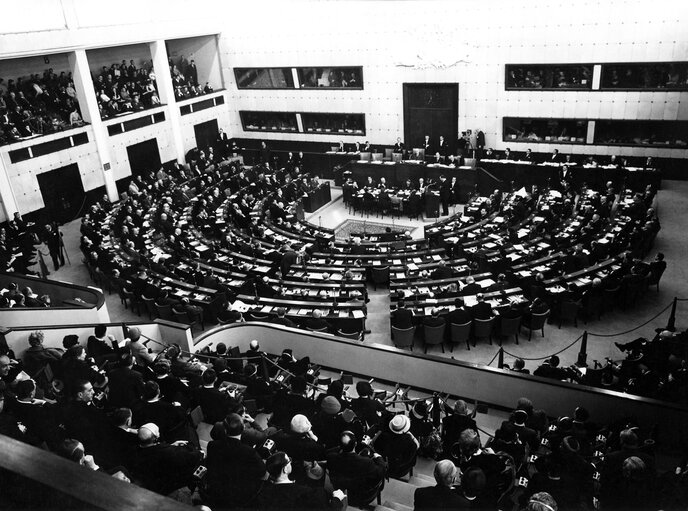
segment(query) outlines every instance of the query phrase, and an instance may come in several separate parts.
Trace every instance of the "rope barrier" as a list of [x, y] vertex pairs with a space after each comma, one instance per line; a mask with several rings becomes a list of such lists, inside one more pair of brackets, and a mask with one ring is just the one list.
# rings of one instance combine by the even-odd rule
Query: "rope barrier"
[[514, 358], [519, 358], [523, 360], [535, 361], [540, 360], [545, 360], [555, 355], [557, 355], [568, 349], [577, 343], [583, 336], [582, 334], [571, 343], [562, 349], [550, 355], [543, 357], [537, 357], [531, 358], [518, 356], [510, 353], [505, 350], [502, 351], [506, 354]]
[[598, 337], [614, 337], [627, 334], [642, 327], [646, 325], [657, 318], [672, 306], [673, 302], [667, 305], [667, 306], [654, 316], [638, 326], [623, 332], [611, 334], [599, 334], [591, 332], [588, 332], [588, 335]]
[[500, 351], [499, 349], [495, 354], [493, 358], [491, 359], [489, 363], [485, 364], [488, 366], [490, 366], [495, 360], [498, 356]]

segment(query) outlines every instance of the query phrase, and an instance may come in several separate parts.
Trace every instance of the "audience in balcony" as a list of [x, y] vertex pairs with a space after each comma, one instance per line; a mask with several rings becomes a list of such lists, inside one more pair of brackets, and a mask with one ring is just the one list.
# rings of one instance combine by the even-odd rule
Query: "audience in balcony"
[[105, 119], [126, 113], [131, 113], [161, 105], [157, 90], [156, 76], [151, 62], [145, 61], [138, 67], [134, 64], [134, 60], [130, 60], [129, 66], [124, 59], [120, 64], [114, 63], [109, 67], [103, 66], [97, 75], [93, 76], [94, 88], [101, 118]]
[[176, 101], [211, 93], [214, 91], [212, 86], [207, 81], [202, 86], [198, 81], [198, 70], [196, 66], [195, 60], [187, 60], [185, 56], [181, 55], [177, 63], [171, 56], [168, 61], [174, 89]]
[[40, 74], [31, 74], [28, 78], [9, 79], [5, 85], [0, 77], [0, 144], [7, 144], [25, 138], [53, 133], [72, 127], [81, 126], [83, 122], [79, 114], [79, 108], [71, 72], [67, 74], [63, 71], [58, 76], [51, 67]]

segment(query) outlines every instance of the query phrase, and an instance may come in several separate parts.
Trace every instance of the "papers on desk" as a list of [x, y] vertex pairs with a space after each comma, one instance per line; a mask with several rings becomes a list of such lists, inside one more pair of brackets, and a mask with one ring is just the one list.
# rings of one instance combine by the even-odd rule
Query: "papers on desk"
[[522, 258], [518, 253], [512, 252], [514, 253], [507, 254], [507, 258], [512, 262], [514, 262]]
[[527, 278], [532, 276], [532, 272], [523, 270], [525, 271], [522, 271], [515, 273], [522, 278]]
[[192, 293], [189, 291], [187, 291], [178, 289], [176, 290], [175, 290], [173, 294], [177, 296], [184, 297], [188, 296]]
[[402, 265], [402, 263], [401, 259], [393, 259], [393, 264], [396, 265]]
[[466, 307], [471, 307], [477, 304], [478, 303], [476, 297], [471, 295], [472, 296], [465, 296], [464, 299], [464, 303]]
[[364, 318], [365, 316], [362, 310], [352, 310], [352, 314], [354, 318], [359, 319]]
[[270, 313], [273, 309], [273, 307], [269, 305], [266, 305], [262, 307], [261, 312], [264, 313]]
[[397, 272], [395, 275], [395, 278], [398, 279], [405, 279], [406, 277], [405, 273], [401, 273]]
[[412, 271], [416, 271], [419, 269], [417, 265], [413, 263], [408, 263], [407, 266], [408, 269]]
[[492, 299], [491, 300], [487, 300], [487, 304], [488, 303], [494, 308], [500, 307], [501, 305], [501, 304], [498, 300]]
[[493, 222], [498, 223], [502, 223], [506, 220], [503, 217], [499, 216], [498, 216], [493, 219]]
[[484, 243], [483, 246], [488, 249], [493, 249], [497, 247], [497, 245], [496, 244], [492, 242], [487, 242], [489, 243]]
[[495, 284], [495, 281], [491, 279], [488, 278], [477, 282], [478, 286], [479, 285], [484, 289], [489, 287], [494, 284]]
[[232, 305], [232, 310], [234, 310], [243, 313], [248, 312], [250, 309], [249, 305], [240, 300], [235, 300], [235, 301]]
[[431, 256], [434, 261], [441, 261], [442, 259], [442, 257], [438, 254], [435, 254]]
[[373, 266], [379, 266], [381, 265], [381, 261], [379, 260], [373, 260], [372, 263]]
[[548, 292], [549, 291], [552, 293], [560, 293], [565, 291], [566, 289], [563, 287], [559, 285], [558, 285], [548, 288]]
[[299, 309], [298, 311], [298, 315], [305, 316], [310, 314], [311, 310], [312, 309]]
[[422, 258], [418, 257], [416, 257], [412, 259], [413, 262], [417, 264], [421, 264], [423, 262]]
[[523, 187], [513, 194], [522, 198], [527, 198], [528, 194], [525, 189], [525, 187]]

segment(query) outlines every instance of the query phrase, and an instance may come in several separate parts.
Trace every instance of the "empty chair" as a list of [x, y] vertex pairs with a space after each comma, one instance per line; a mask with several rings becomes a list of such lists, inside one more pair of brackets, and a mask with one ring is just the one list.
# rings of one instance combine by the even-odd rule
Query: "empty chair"
[[602, 314], [603, 308], [603, 298], [601, 294], [596, 294], [588, 297], [581, 311], [583, 315], [586, 325], [589, 318], [595, 317], [599, 320]]
[[603, 303], [605, 312], [612, 310], [614, 308], [620, 288], [620, 285], [612, 289], [605, 289], [603, 292]]
[[492, 344], [492, 332], [495, 318], [493, 317], [485, 320], [477, 319], [477, 318], [473, 320], [474, 330], [473, 336], [474, 340], [474, 347], [476, 339], [488, 338], [490, 345]]
[[[193, 327], [199, 324], [199, 319], [193, 320], [188, 312], [179, 310], [173, 308], [172, 311], [176, 322], [188, 325], [189, 327], [193, 329]], [[204, 326], [201, 319], [200, 324], [202, 330], [204, 330]]]
[[544, 337], [544, 326], [550, 313], [549, 310], [539, 314], [533, 314], [528, 318], [523, 318], [521, 326], [528, 328], [530, 330], [528, 340], [530, 341], [532, 337], [532, 330], [541, 330], [542, 337]]
[[400, 219], [403, 211], [403, 203], [401, 198], [395, 195], [390, 197], [390, 201], [391, 203], [390, 208], [390, 212], [393, 218], [396, 214]]
[[125, 307], [129, 306], [133, 312], [136, 312], [139, 316], [141, 315], [140, 310], [141, 304], [138, 298], [134, 293], [126, 289], [122, 289], [120, 293], [120, 298]]
[[500, 337], [499, 343], [501, 347], [502, 342], [501, 338], [504, 337], [514, 336], [515, 342], [517, 344], [519, 344], [518, 335], [519, 335], [522, 318], [522, 316], [515, 318], [500, 318], [500, 322], [498, 334]]
[[384, 151], [384, 158], [382, 158], [386, 161], [391, 161], [392, 159], [393, 149], [391, 148], [385, 148]]
[[158, 316], [161, 319], [169, 321], [175, 321], [174, 315], [172, 311], [172, 305], [163, 305], [155, 304]]
[[154, 299], [142, 295], [141, 299], [146, 310], [149, 316], [149, 320], [153, 320], [157, 314], [157, 310]]
[[559, 317], [559, 327], [560, 329], [563, 321], [573, 321], [575, 326], [577, 327], [577, 323], [578, 313], [581, 305], [577, 302], [571, 301], [564, 301], [560, 304]]
[[393, 326], [391, 327], [392, 335], [392, 339], [395, 347], [404, 349], [409, 347], [412, 352], [413, 347], [414, 339], [416, 328], [415, 326], [405, 329], [399, 328]]
[[658, 293], [659, 289], [659, 285], [660, 281], [665, 269], [662, 269], [658, 271], [651, 271], [648, 277], [647, 284], [649, 289], [649, 286], [656, 286], [656, 290]]
[[378, 285], [383, 285], [387, 286], [389, 282], [390, 276], [390, 271], [389, 266], [381, 267], [377, 267], [373, 266], [371, 273], [372, 281], [376, 291]]
[[460, 343], [465, 342], [468, 350], [470, 350], [470, 343], [469, 343], [472, 321], [463, 324], [459, 324], [451, 323], [450, 351], [453, 352], [453, 346]]
[[424, 352], [427, 353], [427, 349], [428, 345], [440, 345], [444, 354], [444, 348], [443, 344], [444, 340], [445, 328], [446, 325], [442, 324], [443, 325], [435, 326], [424, 325]]

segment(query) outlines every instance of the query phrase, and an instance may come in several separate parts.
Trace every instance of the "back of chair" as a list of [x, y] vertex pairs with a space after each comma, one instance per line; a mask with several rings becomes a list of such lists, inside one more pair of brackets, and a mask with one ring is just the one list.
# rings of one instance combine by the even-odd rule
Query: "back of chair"
[[485, 320], [477, 319], [477, 318], [473, 320], [474, 324], [474, 337], [481, 338], [488, 337], [491, 335], [494, 323], [494, 317]]
[[521, 324], [522, 316], [515, 318], [501, 318], [499, 331], [500, 335], [505, 336], [509, 336], [518, 334]]
[[346, 332], [340, 329], [336, 331], [338, 336], [354, 340], [361, 340], [361, 332]]
[[145, 296], [142, 296], [141, 298], [149, 315], [151, 318], [156, 316], [157, 314], [157, 309], [153, 298], [149, 298]]
[[434, 326], [424, 325], [425, 343], [429, 345], [438, 345], [443, 343], [444, 339], [444, 334], [446, 325], [444, 324], [438, 326]]
[[390, 275], [390, 271], [389, 266], [382, 267], [378, 267], [372, 266], [372, 278], [374, 283], [379, 284], [385, 284], [389, 282]]
[[529, 326], [530, 330], [538, 330], [543, 328], [551, 311], [548, 310], [544, 312], [539, 314], [532, 314]]
[[156, 304], [157, 313], [160, 319], [171, 321], [176, 321], [173, 314], [171, 305], [160, 305]]
[[359, 156], [359, 161], [370, 161], [371, 159], [371, 152], [361, 152]]
[[573, 301], [567, 301], [560, 303], [560, 318], [567, 320], [572, 320], [576, 318], [578, 314], [579, 308], [580, 307], [578, 303]]
[[405, 329], [398, 328], [394, 326], [391, 327], [392, 332], [393, 340], [395, 347], [400, 348], [408, 348], [413, 346], [414, 335], [416, 330], [415, 326]]
[[393, 152], [393, 149], [391, 148], [385, 148], [384, 153], [384, 158], [388, 160], [391, 160]]
[[457, 344], [465, 342], [469, 339], [472, 321], [463, 324], [459, 324], [451, 323], [451, 343]]
[[186, 311], [181, 311], [174, 309], [172, 311], [176, 322], [183, 324], [190, 325], [194, 323], [191, 319], [189, 315]]

